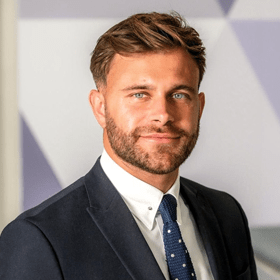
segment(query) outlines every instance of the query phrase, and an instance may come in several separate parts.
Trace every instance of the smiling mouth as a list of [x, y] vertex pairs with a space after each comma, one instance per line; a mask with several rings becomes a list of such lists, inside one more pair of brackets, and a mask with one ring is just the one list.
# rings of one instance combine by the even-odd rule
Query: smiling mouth
[[169, 143], [177, 140], [180, 139], [180, 136], [176, 135], [174, 135], [163, 133], [158, 133], [154, 134], [142, 135], [139, 137], [144, 139], [152, 142]]

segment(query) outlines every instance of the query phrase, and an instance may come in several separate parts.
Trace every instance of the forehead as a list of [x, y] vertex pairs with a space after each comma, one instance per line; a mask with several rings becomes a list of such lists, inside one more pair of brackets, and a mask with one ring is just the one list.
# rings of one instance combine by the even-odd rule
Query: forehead
[[192, 83], [194, 87], [198, 87], [199, 71], [197, 64], [190, 54], [185, 50], [181, 48], [159, 52], [151, 52], [128, 55], [124, 55], [116, 54], [111, 63], [107, 78], [107, 86], [116, 86], [120, 84], [128, 84], [131, 82], [149, 82], [150, 79], [153, 82], [172, 82], [172, 80], [184, 80]]

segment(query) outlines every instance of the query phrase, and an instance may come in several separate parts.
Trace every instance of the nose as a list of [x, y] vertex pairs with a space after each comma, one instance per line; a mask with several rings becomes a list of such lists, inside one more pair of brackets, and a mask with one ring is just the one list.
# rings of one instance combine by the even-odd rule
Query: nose
[[151, 120], [152, 122], [163, 126], [164, 125], [165, 125], [169, 122], [173, 122], [174, 120], [174, 110], [172, 110], [172, 106], [165, 97], [161, 97], [154, 100], [151, 107]]

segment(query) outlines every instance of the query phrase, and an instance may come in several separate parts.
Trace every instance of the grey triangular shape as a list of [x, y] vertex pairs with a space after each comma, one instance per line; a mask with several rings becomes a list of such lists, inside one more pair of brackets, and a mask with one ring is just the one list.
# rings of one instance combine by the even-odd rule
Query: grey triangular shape
[[280, 86], [279, 73], [280, 68], [279, 65], [280, 57], [279, 53], [280, 41], [279, 30], [280, 26], [280, 22], [276, 21], [250, 20], [242, 20], [238, 21], [232, 21], [231, 23], [244, 50], [257, 76], [267, 95], [267, 96], [275, 110], [275, 111], [280, 121], [280, 98], [277, 90]]
[[221, 7], [225, 14], [226, 15], [228, 14], [232, 6], [235, 1], [236, 0], [218, 0], [219, 3]]
[[51, 167], [45, 157], [27, 124], [23, 117], [21, 115], [21, 145], [22, 163], [23, 197], [23, 210], [25, 210], [35, 206], [36, 205], [62, 189], [60, 184], [55, 175]]

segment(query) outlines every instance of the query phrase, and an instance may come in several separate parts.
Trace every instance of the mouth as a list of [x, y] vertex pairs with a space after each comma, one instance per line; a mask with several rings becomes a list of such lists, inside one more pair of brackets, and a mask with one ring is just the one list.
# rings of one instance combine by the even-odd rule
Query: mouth
[[180, 137], [180, 136], [172, 134], [166, 133], [153, 133], [155, 134], [141, 135], [140, 138], [142, 138], [144, 140], [152, 142], [161, 143], [171, 143], [176, 141], [181, 138]]

